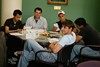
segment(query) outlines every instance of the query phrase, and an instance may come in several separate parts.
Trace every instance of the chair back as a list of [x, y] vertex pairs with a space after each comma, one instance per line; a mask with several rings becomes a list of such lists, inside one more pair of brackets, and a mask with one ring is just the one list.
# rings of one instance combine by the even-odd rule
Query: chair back
[[79, 67], [100, 67], [100, 61], [88, 61], [80, 63], [76, 66]]
[[70, 56], [72, 49], [74, 45], [72, 44], [73, 45], [65, 46], [58, 52], [58, 61], [63, 63], [67, 61], [68, 60], [70, 60]]

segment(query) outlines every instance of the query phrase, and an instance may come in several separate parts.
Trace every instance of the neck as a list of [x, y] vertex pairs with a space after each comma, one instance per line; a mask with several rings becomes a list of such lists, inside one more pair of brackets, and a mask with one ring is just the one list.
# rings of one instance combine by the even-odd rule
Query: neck
[[34, 16], [35, 21], [36, 20], [40, 19], [40, 17], [36, 17]]
[[14, 23], [15, 25], [17, 21], [13, 18]]

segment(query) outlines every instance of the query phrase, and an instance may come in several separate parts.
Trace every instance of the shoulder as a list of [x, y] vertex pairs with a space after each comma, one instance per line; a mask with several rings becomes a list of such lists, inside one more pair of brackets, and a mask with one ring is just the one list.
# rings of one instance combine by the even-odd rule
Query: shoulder
[[10, 18], [6, 20], [5, 23], [6, 24], [11, 24], [13, 22], [13, 18]]
[[30, 18], [29, 16], [27, 20], [31, 20], [34, 19], [34, 16], [31, 16]]
[[10, 18], [5, 21], [13, 21], [13, 18]]
[[57, 21], [56, 23], [61, 23], [61, 21]]
[[46, 18], [42, 16], [40, 16], [41, 21], [42, 20], [46, 20]]

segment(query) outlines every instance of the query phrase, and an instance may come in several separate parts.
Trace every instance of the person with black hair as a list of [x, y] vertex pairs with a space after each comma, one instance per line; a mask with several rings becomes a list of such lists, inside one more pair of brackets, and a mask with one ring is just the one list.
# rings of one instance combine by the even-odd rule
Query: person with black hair
[[47, 26], [48, 28], [47, 24], [47, 20], [43, 17], [41, 16], [42, 14], [42, 9], [40, 7], [36, 7], [34, 10], [34, 16], [29, 17], [26, 22], [25, 25], [26, 26], [30, 26], [34, 29], [42, 29], [47, 30]]
[[[99, 32], [98, 32], [94, 29], [87, 23], [86, 24], [86, 20], [83, 18], [79, 18], [75, 20], [75, 21], [76, 26], [80, 31], [76, 37], [76, 43], [80, 41], [81, 40], [83, 40], [85, 45], [80, 45], [82, 44], [78, 45], [75, 45], [73, 48], [71, 55], [71, 61], [76, 62], [78, 61], [78, 59], [77, 55], [79, 55], [81, 48], [87, 45], [100, 45], [100, 37]], [[84, 50], [83, 48], [81, 53], [86, 55], [93, 56], [100, 56], [100, 51], [95, 51], [88, 47], [85, 47]]]
[[20, 20], [22, 15], [22, 13], [19, 9], [15, 9], [17, 10], [14, 10], [13, 14], [13, 18], [7, 19], [4, 24], [5, 28], [5, 34], [8, 35], [10, 34], [8, 33], [17, 32], [21, 31], [21, 30], [23, 27], [22, 21]]
[[17, 36], [11, 36], [9, 33], [21, 32], [22, 28], [23, 30], [23, 25], [21, 19], [20, 21], [22, 14], [22, 13], [19, 9], [15, 9], [17, 10], [14, 10], [13, 14], [13, 18], [7, 19], [4, 24], [5, 30], [6, 43], [7, 49], [7, 59], [9, 63], [14, 64], [17, 62], [13, 61], [13, 58], [17, 59], [15, 58], [16, 56], [14, 54], [15, 51], [19, 51], [23, 49], [23, 44], [18, 42], [22, 41], [20, 40], [22, 39], [15, 37]]

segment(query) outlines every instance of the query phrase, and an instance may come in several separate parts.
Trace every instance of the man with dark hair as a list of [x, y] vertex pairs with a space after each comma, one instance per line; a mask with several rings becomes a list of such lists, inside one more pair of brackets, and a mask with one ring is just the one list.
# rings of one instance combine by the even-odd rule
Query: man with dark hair
[[13, 14], [13, 18], [7, 19], [5, 23], [4, 22], [5, 30], [5, 34], [8, 35], [8, 34], [13, 32], [17, 32], [21, 31], [22, 27], [23, 29], [22, 21], [20, 19], [22, 15], [22, 12], [19, 10], [14, 10]]
[[[66, 45], [70, 45], [74, 43], [76, 38], [76, 36], [74, 32], [72, 32], [72, 31], [74, 27], [74, 25], [72, 21], [68, 20], [68, 24], [66, 21], [63, 25], [62, 30], [63, 35], [61, 39], [60, 37], [60, 40], [58, 42], [54, 42], [50, 44], [48, 48], [52, 51], [52, 53], [42, 52], [37, 55], [39, 61], [40, 60], [48, 62], [56, 62], [57, 60], [57, 53]], [[39, 44], [39, 43], [34, 40], [30, 39], [28, 39], [25, 43], [23, 52], [23, 56], [22, 54], [19, 60], [18, 67], [27, 67], [29, 61], [34, 60], [35, 60], [35, 53], [41, 50], [48, 50], [44, 48]]]
[[[20, 21], [22, 14], [22, 13], [19, 9], [15, 9], [17, 10], [14, 10], [13, 14], [13, 18], [7, 19], [5, 23], [4, 22], [5, 30], [6, 39], [7, 53], [7, 57], [8, 61], [12, 64], [15, 64], [15, 62], [13, 62], [11, 58], [14, 58], [15, 54], [14, 56], [14, 52], [20, 49], [21, 48], [23, 48], [23, 44], [19, 44], [18, 41], [21, 39], [15, 39], [16, 37], [9, 36], [11, 35], [9, 33], [19, 32], [23, 29], [23, 25], [21, 19]], [[17, 43], [15, 43], [16, 40]], [[11, 39], [11, 37], [12, 37], [12, 38]], [[10, 41], [10, 42], [9, 43], [9, 41]], [[18, 47], [20, 48], [17, 48]]]
[[[75, 23], [77, 27], [80, 31], [76, 37], [76, 42], [81, 41], [79, 40], [83, 40], [85, 45], [80, 45], [82, 44], [78, 45], [75, 45], [73, 48], [71, 55], [71, 61], [75, 62], [76, 61], [78, 61], [78, 59], [77, 55], [79, 55], [80, 51], [80, 49], [86, 45], [100, 45], [100, 36], [98, 32], [89, 25], [87, 25], [89, 24], [85, 22], [87, 21], [83, 18], [79, 18], [75, 20]], [[81, 53], [86, 55], [93, 56], [100, 56], [100, 51], [95, 51], [88, 47], [85, 47], [82, 51]], [[76, 59], [77, 59], [77, 60], [76, 60]]]
[[42, 9], [38, 7], [34, 9], [34, 16], [29, 17], [26, 22], [25, 26], [30, 26], [34, 29], [42, 29], [47, 30], [47, 21], [44, 17], [40, 16], [42, 15]]

